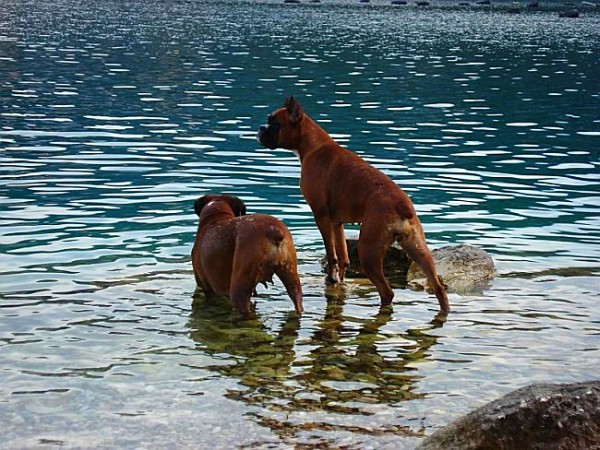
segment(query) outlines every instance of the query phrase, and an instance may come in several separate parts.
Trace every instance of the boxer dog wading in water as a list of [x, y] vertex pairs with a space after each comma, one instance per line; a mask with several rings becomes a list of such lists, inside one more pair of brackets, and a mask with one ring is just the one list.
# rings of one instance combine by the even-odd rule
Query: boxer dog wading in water
[[191, 257], [196, 281], [207, 297], [218, 295], [229, 295], [233, 305], [245, 319], [252, 317], [251, 299], [256, 287], [259, 283], [271, 282], [274, 274], [283, 282], [298, 314], [303, 313], [302, 291], [298, 274], [296, 253], [291, 234], [284, 223], [272, 216], [261, 214], [246, 215], [246, 206], [239, 198], [226, 195], [206, 195], [195, 200], [194, 209], [199, 218], [199, 222]]
[[324, 242], [328, 265], [327, 284], [342, 282], [349, 262], [344, 230], [344, 223], [361, 223], [358, 246], [360, 263], [364, 272], [377, 288], [382, 305], [390, 305], [395, 295], [384, 275], [383, 266], [384, 255], [393, 241], [397, 241], [411, 259], [415, 261], [423, 271], [438, 300], [440, 309], [444, 313], [450, 312], [450, 308], [445, 288], [438, 277], [434, 261], [428, 248], [423, 230], [410, 198], [390, 178], [357, 155], [336, 143], [321, 127], [306, 114], [298, 101], [292, 97], [286, 99], [283, 107], [276, 110], [268, 117], [268, 124], [260, 127], [257, 138], [261, 145], [271, 149], [282, 148], [290, 150], [299, 156], [301, 164], [300, 188], [311, 209]]

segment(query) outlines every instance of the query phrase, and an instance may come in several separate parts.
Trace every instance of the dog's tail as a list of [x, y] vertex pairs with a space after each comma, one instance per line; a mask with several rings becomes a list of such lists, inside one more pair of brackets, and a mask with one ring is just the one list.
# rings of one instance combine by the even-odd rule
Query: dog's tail
[[277, 246], [279, 246], [284, 239], [285, 239], [285, 235], [284, 231], [280, 228], [272, 225], [269, 225], [266, 230], [266, 234], [268, 238], [271, 242]]
[[421, 224], [416, 215], [411, 219], [402, 219], [397, 222], [394, 227], [395, 239], [402, 247], [410, 259], [416, 262], [425, 275], [438, 300], [441, 311], [445, 313], [450, 312], [450, 306], [448, 300], [445, 286], [438, 275], [433, 257], [427, 245], [425, 235]]
[[396, 211], [399, 216], [405, 219], [412, 220], [416, 215], [415, 209], [413, 204], [409, 196], [402, 190], [399, 191], [401, 196], [399, 200], [400, 200], [395, 206]]

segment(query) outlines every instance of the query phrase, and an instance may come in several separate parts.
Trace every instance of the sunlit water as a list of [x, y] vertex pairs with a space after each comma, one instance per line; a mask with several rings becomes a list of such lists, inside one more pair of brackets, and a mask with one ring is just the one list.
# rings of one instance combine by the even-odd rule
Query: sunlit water
[[[559, 5], [511, 16], [500, 7], [460, 9], [449, 2], [426, 9], [346, 2], [294, 5], [267, 2], [103, 1], [93, 2], [4, 0], [0, 6], [0, 432], [3, 448], [201, 448], [322, 446], [352, 448], [411, 448], [448, 421], [511, 390], [535, 382], [572, 382], [598, 378], [600, 363], [600, 219], [600, 15], [584, 10], [578, 20], [558, 19]], [[436, 322], [437, 300], [426, 293], [397, 288], [393, 311], [380, 311], [377, 293], [369, 283], [354, 281], [326, 292], [319, 262], [324, 250], [311, 214], [298, 189], [299, 163], [291, 152], [258, 148], [253, 132], [289, 94], [298, 96], [306, 108], [335, 138], [386, 172], [412, 196], [432, 247], [465, 243], [484, 247], [495, 260], [499, 274], [485, 292], [472, 295], [450, 294], [453, 311], [446, 322]], [[299, 320], [280, 283], [258, 292], [256, 322], [238, 322], [228, 302], [209, 304], [196, 297], [189, 255], [197, 225], [192, 200], [210, 191], [239, 195], [251, 211], [274, 214], [288, 223], [298, 248], [306, 311]]]

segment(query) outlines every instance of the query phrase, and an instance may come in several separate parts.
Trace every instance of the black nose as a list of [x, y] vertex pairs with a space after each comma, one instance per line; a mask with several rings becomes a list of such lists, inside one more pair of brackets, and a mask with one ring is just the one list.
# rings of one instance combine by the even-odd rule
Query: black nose
[[266, 131], [267, 126], [261, 125], [263, 126], [260, 126], [258, 131], [256, 135], [256, 138], [259, 144], [264, 145], [263, 141], [263, 137]]

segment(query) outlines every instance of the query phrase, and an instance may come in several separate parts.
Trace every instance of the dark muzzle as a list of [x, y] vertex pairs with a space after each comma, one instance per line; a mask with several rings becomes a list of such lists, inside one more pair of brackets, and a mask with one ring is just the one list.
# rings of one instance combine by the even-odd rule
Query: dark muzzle
[[270, 149], [274, 149], [278, 147], [279, 133], [281, 126], [273, 116], [269, 116], [268, 125], [264, 125], [260, 127], [257, 135], [257, 139], [260, 144]]

